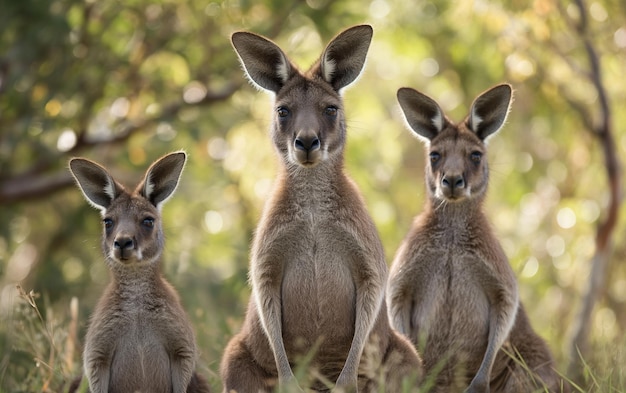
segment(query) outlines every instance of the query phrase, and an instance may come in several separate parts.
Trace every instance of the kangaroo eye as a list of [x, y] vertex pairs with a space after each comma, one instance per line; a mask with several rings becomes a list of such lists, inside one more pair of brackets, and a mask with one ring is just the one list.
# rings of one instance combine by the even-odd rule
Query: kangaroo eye
[[278, 107], [277, 109], [277, 113], [280, 118], [286, 118], [290, 113], [290, 112], [287, 108], [283, 107]]
[[324, 111], [325, 115], [329, 116], [334, 117], [337, 115], [338, 109], [337, 107], [333, 106], [328, 106]]
[[438, 162], [441, 157], [441, 155], [437, 152], [431, 152], [429, 156], [430, 156], [430, 162], [434, 164]]
[[475, 163], [479, 163], [481, 160], [483, 155], [481, 152], [475, 151], [476, 152], [472, 152], [470, 156], [471, 161]]
[[106, 229], [110, 229], [112, 228], [114, 223], [112, 219], [108, 218], [106, 218], [102, 220]]
[[145, 227], [149, 228], [153, 228], [154, 226], [154, 222], [155, 222], [154, 218], [148, 217], [149, 218], [145, 218], [142, 223]]

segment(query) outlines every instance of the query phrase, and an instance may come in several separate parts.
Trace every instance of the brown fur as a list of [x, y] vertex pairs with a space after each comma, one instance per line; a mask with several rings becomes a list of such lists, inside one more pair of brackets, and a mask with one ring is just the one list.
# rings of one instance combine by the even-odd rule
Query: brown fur
[[[429, 157], [426, 170], [426, 186], [428, 194], [424, 212], [416, 218], [410, 231], [398, 250], [391, 269], [387, 295], [391, 325], [408, 336], [421, 351], [426, 373], [436, 375], [435, 392], [487, 392], [532, 392], [546, 385], [552, 393], [560, 390], [561, 380], [553, 368], [554, 362], [546, 344], [533, 330], [518, 299], [516, 278], [500, 245], [493, 233], [481, 206], [489, 183], [485, 140], [500, 129], [507, 116], [512, 96], [510, 85], [500, 85], [478, 96], [466, 121], [456, 125], [446, 118], [440, 108], [433, 100], [414, 90], [407, 88], [398, 90], [398, 99], [409, 126], [419, 137], [425, 140]], [[533, 376], [519, 365], [520, 357]], [[513, 360], [505, 351], [515, 355]]]
[[197, 355], [195, 339], [191, 324], [174, 289], [161, 274], [161, 256], [164, 245], [160, 211], [163, 203], [174, 193], [186, 159], [185, 153], [179, 152], [162, 157], [149, 168], [144, 179], [133, 191], [129, 191], [113, 179], [106, 169], [86, 159], [78, 158], [70, 160], [70, 169], [84, 195], [91, 204], [101, 210], [104, 223], [103, 249], [112, 279], [100, 299], [92, 316], [86, 336], [84, 354], [84, 370], [91, 392], [164, 392], [208, 392], [207, 382], [193, 374]]
[[233, 44], [250, 79], [259, 86], [275, 93], [275, 113], [271, 134], [281, 165], [272, 194], [265, 207], [252, 245], [250, 275], [252, 294], [242, 330], [228, 344], [221, 364], [224, 392], [268, 392], [278, 385], [283, 388], [300, 390], [291, 367], [306, 367], [306, 376], [298, 382], [304, 387], [322, 391], [334, 386], [368, 392], [377, 389], [379, 378], [384, 379], [389, 392], [399, 391], [402, 379], [420, 375], [421, 364], [417, 354], [408, 341], [391, 330], [386, 316], [384, 289], [388, 272], [380, 239], [358, 190], [343, 170], [343, 153], [346, 137], [345, 120], [340, 90], [357, 78], [361, 71], [372, 35], [371, 26], [357, 26], [340, 34], [327, 46], [320, 60], [306, 73], [299, 72], [277, 46], [264, 38], [250, 33], [240, 32], [233, 35]]

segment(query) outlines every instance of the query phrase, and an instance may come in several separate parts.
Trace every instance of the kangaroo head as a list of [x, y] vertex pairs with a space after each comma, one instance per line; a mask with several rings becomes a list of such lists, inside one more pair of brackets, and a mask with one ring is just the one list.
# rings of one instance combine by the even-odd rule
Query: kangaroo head
[[110, 266], [117, 270], [124, 267], [155, 263], [159, 260], [164, 244], [160, 212], [163, 205], [172, 195], [176, 188], [186, 160], [186, 153], [177, 152], [165, 156], [153, 163], [147, 171], [143, 179], [133, 191], [128, 190], [114, 179], [105, 168], [94, 162], [83, 158], [72, 158], [69, 163], [70, 170], [87, 201], [101, 212], [103, 219], [103, 251]]
[[359, 25], [346, 30], [338, 35], [328, 44], [318, 61], [307, 72], [300, 72], [277, 45], [265, 38], [249, 32], [237, 32], [232, 35], [232, 43], [249, 78], [256, 86], [275, 94], [274, 111], [272, 125], [272, 138], [276, 148], [287, 165], [296, 165], [302, 167], [312, 167], [323, 161], [337, 157], [341, 157], [346, 137], [345, 120], [341, 91], [357, 79], [363, 68], [373, 31], [370, 25]]
[[408, 125], [413, 132], [425, 142], [429, 156], [427, 161], [426, 176], [427, 188], [431, 197], [441, 201], [454, 202], [484, 196], [488, 182], [488, 168], [486, 156], [486, 142], [488, 138], [498, 132], [504, 124], [509, 111], [512, 99], [512, 87], [507, 84], [501, 84], [490, 89], [480, 95], [474, 100], [469, 114], [461, 124], [452, 123], [433, 99], [411, 88], [402, 88], [398, 90], [397, 97]]

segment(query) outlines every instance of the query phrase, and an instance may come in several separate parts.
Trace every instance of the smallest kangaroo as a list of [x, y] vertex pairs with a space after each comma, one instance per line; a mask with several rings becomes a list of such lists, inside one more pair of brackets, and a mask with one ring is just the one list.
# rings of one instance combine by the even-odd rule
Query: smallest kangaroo
[[410, 88], [400, 88], [397, 96], [408, 126], [425, 143], [428, 156], [425, 177], [428, 198], [423, 212], [417, 216], [409, 233], [398, 250], [391, 269], [387, 292], [389, 316], [393, 327], [409, 337], [421, 351], [426, 375], [435, 378], [434, 392], [498, 392], [521, 393], [547, 389], [551, 392], [569, 391], [554, 369], [554, 361], [546, 344], [533, 330], [519, 299], [516, 279], [505, 254], [491, 229], [482, 207], [488, 185], [488, 168], [486, 156], [486, 140], [500, 130], [506, 120], [512, 99], [512, 87], [503, 83], [483, 93], [476, 98], [466, 119], [457, 125], [451, 122], [434, 100]]
[[197, 351], [193, 329], [175, 290], [161, 275], [161, 258], [164, 247], [164, 238], [161, 221], [161, 208], [176, 190], [186, 159], [185, 152], [176, 152], [164, 156], [151, 165], [142, 181], [133, 190], [127, 189], [115, 180], [103, 166], [83, 158], [72, 158], [69, 163], [70, 170], [87, 201], [101, 211], [103, 219], [103, 238], [102, 245], [106, 262], [111, 272], [111, 281], [97, 304], [87, 331], [84, 352], [84, 370], [91, 393], [126, 392], [158, 393], [209, 392], [208, 383], [194, 372], [197, 355]]

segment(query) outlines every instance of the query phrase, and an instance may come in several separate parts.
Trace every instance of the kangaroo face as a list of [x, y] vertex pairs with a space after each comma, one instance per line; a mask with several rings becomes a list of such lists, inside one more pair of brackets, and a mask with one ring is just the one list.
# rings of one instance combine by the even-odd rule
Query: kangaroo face
[[301, 78], [293, 89], [284, 89], [288, 92], [277, 97], [275, 107], [273, 133], [273, 140], [275, 145], [289, 163], [305, 167], [312, 167], [325, 160], [337, 152], [341, 151], [345, 137], [344, 117], [340, 98], [335, 92], [319, 83]]
[[82, 158], [70, 159], [70, 170], [83, 194], [89, 203], [101, 211], [103, 224], [103, 250], [110, 267], [119, 272], [124, 271], [115, 268], [145, 264], [157, 263], [164, 247], [160, 212], [163, 205], [175, 191], [186, 160], [186, 154], [182, 152], [175, 152], [162, 157], [150, 166], [143, 179], [132, 192], [116, 181], [104, 167], [92, 161]]
[[486, 157], [486, 140], [501, 129], [506, 120], [512, 100], [512, 87], [507, 84], [501, 84], [482, 93], [473, 102], [469, 114], [463, 122], [455, 124], [447, 118], [437, 103], [429, 97], [411, 88], [402, 88], [398, 90], [397, 97], [408, 127], [425, 143], [429, 156], [427, 163], [426, 176], [427, 187], [431, 197], [443, 202], [456, 202], [483, 196], [486, 192], [488, 181], [488, 167]]
[[473, 133], [462, 128], [449, 127], [431, 141], [428, 152], [427, 182], [432, 195], [437, 199], [455, 202], [478, 195], [484, 194], [488, 183], [488, 168], [486, 160], [484, 143]]
[[117, 197], [103, 215], [103, 225], [104, 229], [103, 244], [104, 253], [108, 258], [110, 263], [125, 265], [136, 263], [148, 263], [158, 260], [163, 246], [163, 239], [158, 210], [144, 198], [140, 196], [131, 197], [128, 193], [123, 193]]
[[327, 45], [319, 59], [306, 72], [301, 72], [277, 45], [264, 37], [248, 32], [235, 32], [231, 38], [233, 46], [248, 77], [257, 87], [272, 93], [275, 97], [273, 112], [272, 139], [284, 163], [308, 168], [313, 167], [324, 161], [341, 156], [345, 140], [345, 121], [341, 96], [341, 92], [358, 78], [363, 68], [373, 32], [371, 26], [361, 25], [347, 30], [340, 34]]

